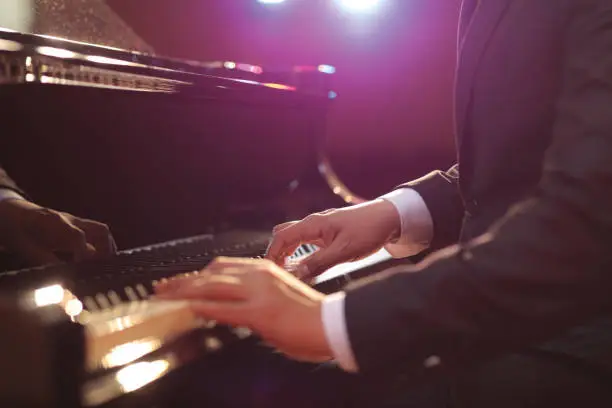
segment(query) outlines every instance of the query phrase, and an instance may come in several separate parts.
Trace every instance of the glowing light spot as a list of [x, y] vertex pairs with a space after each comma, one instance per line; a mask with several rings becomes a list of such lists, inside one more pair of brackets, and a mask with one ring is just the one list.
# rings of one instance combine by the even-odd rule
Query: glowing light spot
[[345, 9], [349, 11], [354, 11], [359, 12], [366, 11], [370, 11], [374, 9], [380, 5], [381, 0], [337, 0], [340, 6]]
[[264, 86], [271, 88], [285, 90], [294, 91], [297, 89], [296, 88], [291, 86], [275, 83], [265, 83]]
[[318, 67], [318, 71], [324, 73], [329, 74], [333, 74], [336, 72], [336, 68], [332, 66], [328, 65], [319, 65]]
[[39, 46], [41, 47], [37, 47], [37, 51], [41, 54], [52, 57], [61, 58], [75, 58], [79, 55], [69, 50], [57, 48], [44, 46]]
[[106, 64], [121, 65], [126, 66], [133, 65], [130, 62], [122, 60], [100, 56], [85, 56], [86, 61], [87, 60], [95, 63]]
[[45, 287], [35, 290], [34, 295], [34, 301], [37, 307], [41, 307], [61, 303], [64, 298], [64, 289], [60, 284]]
[[169, 369], [170, 365], [167, 360], [155, 360], [157, 361], [135, 363], [123, 368], [116, 373], [116, 379], [126, 393], [139, 389], [157, 379], [160, 377]]

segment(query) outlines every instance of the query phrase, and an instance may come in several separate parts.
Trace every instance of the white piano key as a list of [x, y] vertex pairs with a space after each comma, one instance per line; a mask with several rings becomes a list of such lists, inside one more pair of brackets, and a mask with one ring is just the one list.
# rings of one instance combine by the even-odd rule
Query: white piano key
[[99, 310], [99, 308], [97, 304], [93, 298], [89, 296], [87, 296], [83, 298], [83, 302], [87, 310], [91, 311], [89, 312], [94, 312]]
[[111, 290], [107, 294], [107, 296], [110, 301], [111, 305], [116, 306], [121, 304], [123, 302], [122, 301], [119, 296], [116, 292]]
[[131, 286], [128, 286], [124, 288], [124, 291], [126, 295], [131, 302], [136, 302], [140, 299], [139, 298], [135, 291]]
[[125, 314], [128, 315], [134, 314], [141, 306], [141, 302], [137, 300], [135, 301], [130, 301], [129, 303], [125, 304]]
[[110, 309], [111, 307], [111, 303], [103, 293], [99, 293], [97, 294], [96, 294], [95, 298], [97, 302], [103, 310]]
[[137, 293], [140, 295], [141, 299], [147, 299], [149, 296], [149, 294], [146, 288], [141, 284], [137, 284], [135, 288], [136, 288]]

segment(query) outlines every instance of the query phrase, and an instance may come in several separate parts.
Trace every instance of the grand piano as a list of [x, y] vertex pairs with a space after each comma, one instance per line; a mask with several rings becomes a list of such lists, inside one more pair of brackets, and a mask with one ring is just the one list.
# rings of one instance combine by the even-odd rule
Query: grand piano
[[[253, 347], [257, 339], [240, 328], [223, 327], [194, 319], [182, 305], [152, 306], [147, 300], [155, 281], [202, 268], [216, 256], [262, 256], [273, 224], [331, 206], [361, 201], [335, 175], [325, 153], [325, 117], [335, 95], [329, 84], [332, 69], [326, 65], [278, 71], [236, 62], [199, 62], [160, 57], [152, 54], [3, 29], [0, 33], [0, 105], [3, 112], [0, 163], [38, 203], [109, 223], [121, 247], [128, 248], [111, 259], [14, 271], [0, 275], [0, 322], [13, 335], [0, 337], [0, 355], [10, 375], [0, 378], [0, 403], [15, 406], [58, 407], [133, 407], [176, 406], [178, 388], [194, 363], [211, 354]], [[345, 285], [347, 271], [363, 276], [395, 263], [386, 253], [334, 272], [316, 282], [319, 290], [333, 291]], [[302, 246], [292, 257], [306, 256], [317, 248]]]
[[[49, 206], [109, 223], [120, 246], [129, 247], [199, 233], [206, 228], [216, 228], [240, 221], [267, 227], [289, 216], [296, 217], [321, 207], [315, 200], [294, 202], [290, 215], [279, 208], [287, 205], [301, 184], [312, 182], [324, 157], [326, 113], [331, 102], [330, 91], [275, 82], [275, 73], [256, 74], [259, 78], [244, 79], [243, 71], [213, 64], [186, 62], [43, 36], [6, 31], [0, 31], [0, 102], [3, 114], [0, 159], [4, 167], [35, 200]], [[310, 76], [331, 75], [316, 69]]]

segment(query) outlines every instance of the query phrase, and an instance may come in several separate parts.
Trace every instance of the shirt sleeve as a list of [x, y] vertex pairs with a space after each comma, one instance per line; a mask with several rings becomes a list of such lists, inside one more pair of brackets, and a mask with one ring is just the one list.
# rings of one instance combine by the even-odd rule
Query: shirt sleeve
[[344, 370], [348, 372], [357, 372], [358, 368], [353, 353], [348, 335], [345, 318], [344, 304], [345, 292], [337, 292], [326, 297], [322, 306], [322, 320], [327, 341], [331, 349], [336, 362]]
[[392, 243], [386, 245], [385, 248], [394, 258], [401, 258], [416, 255], [429, 247], [433, 237], [433, 221], [429, 210], [424, 200], [416, 190], [409, 188], [401, 188], [379, 197], [392, 203], [400, 215], [401, 225], [401, 230], [400, 237]]

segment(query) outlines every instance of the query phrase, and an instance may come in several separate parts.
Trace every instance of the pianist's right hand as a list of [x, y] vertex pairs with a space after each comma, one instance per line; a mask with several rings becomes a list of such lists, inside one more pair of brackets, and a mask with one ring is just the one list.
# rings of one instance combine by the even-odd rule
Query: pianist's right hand
[[329, 210], [311, 215], [300, 221], [290, 222], [278, 225], [273, 229], [273, 238], [266, 257], [282, 266], [288, 255], [293, 253], [300, 244], [311, 243], [323, 248], [305, 259], [296, 266], [294, 273], [301, 279], [309, 279], [318, 275], [334, 265], [363, 258], [379, 250], [385, 245], [400, 234], [401, 226], [399, 215], [393, 204], [383, 199], [378, 199], [361, 204], [340, 209]]
[[72, 215], [45, 208], [23, 199], [8, 199], [0, 201], [0, 246], [18, 256], [30, 265], [34, 266], [65, 261], [74, 261], [96, 256], [103, 256], [116, 252], [115, 243], [106, 225], [98, 222], [76, 217]]

